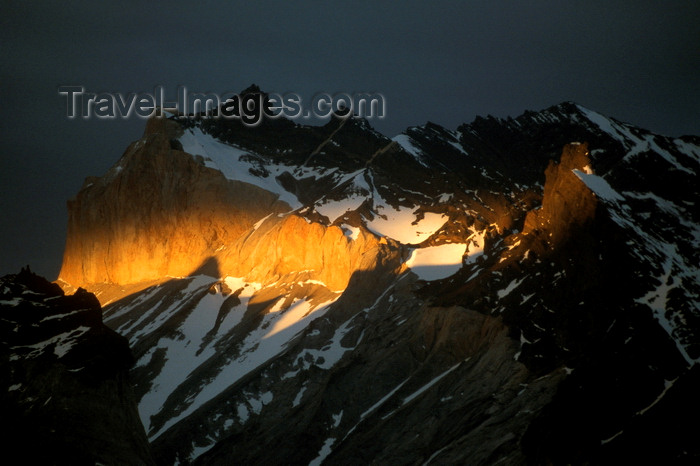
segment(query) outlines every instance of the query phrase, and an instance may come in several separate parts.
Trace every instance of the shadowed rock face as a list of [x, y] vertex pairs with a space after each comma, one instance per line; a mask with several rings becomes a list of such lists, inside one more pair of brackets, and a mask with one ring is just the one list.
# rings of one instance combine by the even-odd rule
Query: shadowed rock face
[[[158, 464], [494, 464], [571, 464], [646, 457], [629, 449], [658, 437], [667, 442], [653, 457], [659, 463], [699, 457], [690, 440], [698, 430], [667, 429], [676, 415], [692, 416], [691, 396], [698, 380], [700, 317], [698, 185], [700, 139], [660, 137], [570, 103], [511, 119], [480, 118], [454, 132], [428, 122], [391, 140], [373, 131], [364, 119], [333, 119], [323, 127], [304, 127], [285, 120], [266, 121], [254, 129], [229, 120], [150, 120], [145, 134], [102, 179], [90, 179], [70, 205], [70, 223], [61, 286], [83, 286], [100, 293], [106, 324], [128, 338], [137, 361], [132, 373], [140, 415]], [[435, 280], [423, 271], [448, 266], [454, 274]], [[412, 261], [417, 248], [430, 262]], [[458, 250], [458, 257], [441, 257], [445, 250]]]
[[93, 295], [82, 290], [66, 297], [59, 287], [25, 269], [21, 273], [0, 278], [0, 402], [2, 413], [2, 449], [8, 457], [25, 464], [153, 464], [148, 443], [139, 419], [128, 376], [133, 360], [126, 340], [102, 324], [100, 304]]
[[[561, 371], [545, 379], [535, 381], [523, 365], [514, 360], [517, 347], [500, 320], [461, 308], [433, 308], [425, 304], [409, 305], [404, 301], [399, 307], [382, 302], [367, 319], [362, 342], [355, 336], [347, 338], [346, 346], [355, 347], [352, 358], [328, 371], [313, 371], [305, 377], [278, 381], [273, 388], [265, 381], [277, 371], [288, 366], [298, 355], [298, 346], [255, 379], [239, 386], [219, 402], [219, 407], [241, 403], [242, 394], [260, 390], [272, 390], [274, 397], [264, 409], [269, 413], [244, 429], [235, 427], [229, 440], [200, 457], [199, 464], [268, 464], [273, 463], [308, 464], [318, 457], [325, 444], [334, 446], [326, 461], [330, 464], [410, 464], [430, 459], [440, 464], [488, 464], [510, 451], [511, 464], [525, 461], [516, 448], [518, 431], [524, 431], [538, 409], [549, 401], [565, 372]], [[188, 429], [198, 430], [201, 420], [195, 417], [171, 433], [170, 438], [156, 441], [153, 446], [158, 455], [172, 455], [173, 445], [187, 438]], [[321, 325], [316, 327], [323, 335], [330, 330]], [[398, 328], [395, 322], [405, 320]]]

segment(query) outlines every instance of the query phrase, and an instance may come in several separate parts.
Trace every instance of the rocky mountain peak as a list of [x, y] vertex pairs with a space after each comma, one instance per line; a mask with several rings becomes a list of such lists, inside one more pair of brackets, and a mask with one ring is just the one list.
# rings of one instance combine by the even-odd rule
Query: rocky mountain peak
[[523, 229], [523, 234], [540, 234], [545, 241], [550, 243], [563, 241], [571, 231], [579, 230], [594, 217], [597, 205], [597, 199], [594, 193], [582, 181], [575, 172], [593, 173], [589, 156], [588, 144], [584, 143], [573, 143], [565, 146], [559, 163], [550, 161], [545, 173], [545, 182], [541, 208], [528, 212]]
[[253, 83], [252, 84], [238, 94], [242, 96], [250, 94], [262, 94], [263, 92], [257, 84]]

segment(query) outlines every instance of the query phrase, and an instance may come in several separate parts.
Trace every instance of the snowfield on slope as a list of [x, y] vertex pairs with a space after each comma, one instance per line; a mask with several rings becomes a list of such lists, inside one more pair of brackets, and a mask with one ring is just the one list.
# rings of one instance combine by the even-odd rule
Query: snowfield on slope
[[447, 220], [446, 216], [439, 214], [429, 212], [424, 214], [424, 218], [417, 221], [417, 217], [414, 213], [415, 207], [404, 208], [402, 207], [398, 209], [388, 205], [381, 205], [376, 208], [380, 215], [367, 222], [367, 228], [371, 231], [380, 236], [387, 236], [405, 244], [418, 244], [426, 240], [442, 227]]
[[367, 228], [375, 234], [392, 238], [404, 244], [418, 244], [426, 240], [436, 232], [446, 223], [447, 219], [446, 215], [428, 212], [424, 213], [423, 218], [419, 220], [416, 211], [417, 207], [393, 206], [382, 197], [377, 190], [374, 179], [370, 177], [373, 186], [371, 196], [376, 214], [372, 220], [365, 219]]
[[[366, 220], [368, 229], [378, 235], [390, 237], [404, 244], [417, 244], [423, 242], [441, 228], [447, 220], [445, 215], [427, 212], [419, 221], [416, 212], [416, 207], [394, 207], [384, 200], [373, 185], [373, 180], [366, 168], [340, 177], [336, 180], [336, 185], [341, 185], [349, 181], [353, 184], [351, 196], [339, 200], [321, 199], [314, 206], [315, 210], [326, 217], [332, 222], [347, 212], [358, 209], [367, 198], [371, 198], [376, 214], [372, 220]], [[283, 173], [292, 171], [292, 167], [281, 164], [265, 163], [264, 168], [271, 174], [266, 177], [257, 176], [253, 174], [258, 167], [254, 163], [247, 161], [245, 157], [249, 152], [222, 142], [196, 128], [189, 128], [179, 139], [185, 152], [203, 158], [205, 166], [220, 171], [226, 178], [251, 184], [276, 194], [294, 210], [301, 208], [302, 204], [295, 195], [283, 188], [276, 178]], [[304, 166], [303, 177], [314, 176], [318, 179], [328, 174]], [[299, 175], [298, 168], [294, 168], [295, 177]]]
[[[280, 298], [266, 314], [258, 327], [252, 331], [241, 341], [237, 357], [231, 359], [218, 369], [218, 373], [206, 384], [200, 387], [196, 393], [184, 400], [186, 407], [176, 415], [172, 417], [156, 432], [149, 431], [149, 438], [155, 439], [172, 426], [221, 393], [245, 375], [279, 354], [293, 338], [313, 320], [323, 315], [341, 294], [339, 293], [331, 299], [322, 303], [312, 303], [306, 300], [295, 300], [288, 308], [283, 308], [285, 298]], [[162, 387], [167, 386], [168, 390], [152, 390], [141, 401], [139, 408], [145, 427], [150, 426], [150, 416], [162, 410], [162, 401], [166, 400], [170, 393], [186, 380], [192, 370], [213, 354], [215, 350], [216, 339], [208, 344], [205, 351], [198, 353], [204, 340], [208, 326], [201, 323], [201, 318], [206, 315], [212, 325], [219, 308], [217, 304], [221, 298], [216, 295], [209, 298], [205, 297], [197, 304], [197, 308], [181, 328], [183, 334], [196, 337], [184, 339], [169, 338], [162, 344], [168, 349], [167, 362], [173, 369], [169, 371], [163, 370], [153, 383], [156, 388], [156, 382]], [[235, 309], [236, 319], [240, 319], [245, 312], [250, 298], [246, 297]], [[217, 337], [224, 336], [219, 331]]]
[[461, 268], [463, 255], [466, 253], [467, 245], [463, 244], [453, 243], [413, 250], [406, 264], [420, 279], [428, 281], [442, 279], [454, 274]]
[[257, 168], [255, 164], [241, 159], [241, 157], [251, 153], [224, 143], [207, 134], [203, 133], [200, 128], [189, 128], [179, 139], [184, 151], [195, 156], [199, 155], [203, 157], [205, 166], [219, 171], [228, 179], [244, 182], [254, 185], [278, 195], [279, 199], [287, 203], [293, 210], [302, 206], [296, 196], [283, 188], [275, 178], [285, 172], [290, 171], [294, 168], [279, 164], [265, 164], [265, 169], [269, 171], [270, 175], [266, 177], [255, 176], [251, 171]]

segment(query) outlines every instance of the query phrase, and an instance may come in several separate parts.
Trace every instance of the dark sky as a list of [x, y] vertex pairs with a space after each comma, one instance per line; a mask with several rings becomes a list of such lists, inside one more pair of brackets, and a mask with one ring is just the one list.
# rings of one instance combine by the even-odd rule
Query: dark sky
[[23, 264], [54, 280], [59, 270], [67, 221], [66, 200], [76, 194], [86, 176], [101, 175], [118, 159], [128, 144], [142, 135], [144, 121], [138, 118], [107, 120], [66, 119], [65, 99], [57, 94], [60, 85], [81, 85], [94, 92], [151, 92], [157, 84], [174, 93], [178, 85], [204, 92], [240, 91], [253, 82], [266, 91], [295, 92], [308, 99], [317, 92], [380, 92], [386, 97], [387, 117], [370, 122], [387, 137], [430, 120], [452, 129], [478, 115], [512, 116], [571, 100], [602, 113], [666, 135], [700, 134], [700, 1], [534, 1], [448, 2], [442, 1], [244, 2], [33, 2], [0, 0], [0, 136], [0, 275], [17, 272]]

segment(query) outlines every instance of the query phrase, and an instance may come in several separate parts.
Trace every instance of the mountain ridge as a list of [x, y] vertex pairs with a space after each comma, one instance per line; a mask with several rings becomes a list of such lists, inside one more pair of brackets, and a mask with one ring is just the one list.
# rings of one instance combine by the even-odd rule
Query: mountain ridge
[[[158, 464], [181, 464], [371, 462], [563, 463], [623, 458], [635, 442], [668, 435], [646, 419], [665, 419], [690, 402], [688, 387], [695, 387], [700, 325], [700, 220], [697, 214], [700, 138], [665, 138], [568, 102], [512, 119], [480, 118], [453, 131], [428, 123], [390, 139], [371, 129], [366, 120], [334, 118], [322, 127], [305, 127], [280, 119], [249, 129], [239, 122], [202, 118], [149, 120], [143, 139], [132, 144], [118, 163], [101, 179], [90, 179], [69, 206], [69, 236], [60, 281], [94, 290], [103, 303], [105, 323], [128, 338], [138, 362], [132, 372], [141, 416]], [[700, 453], [686, 442], [674, 441], [659, 449], [658, 460], [694, 459]], [[686, 393], [673, 402], [664, 397], [669, 391]]]

